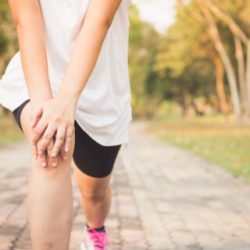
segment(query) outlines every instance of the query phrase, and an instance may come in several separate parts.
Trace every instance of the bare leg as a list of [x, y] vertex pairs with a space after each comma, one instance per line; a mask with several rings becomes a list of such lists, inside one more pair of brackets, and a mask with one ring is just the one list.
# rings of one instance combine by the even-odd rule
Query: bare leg
[[98, 228], [102, 226], [108, 214], [111, 204], [111, 191], [109, 183], [110, 182], [111, 174], [105, 177], [101, 178], [96, 178], [89, 176], [85, 174], [74, 165], [74, 171], [80, 192], [80, 198], [81, 206], [86, 217], [88, 223], [91, 227]]
[[[71, 162], [74, 144], [73, 141], [70, 151], [70, 156], [67, 161], [59, 161], [58, 167], [54, 168], [50, 165], [47, 168], [41, 167], [40, 163], [32, 157], [31, 162], [31, 167], [29, 176], [28, 195], [27, 199], [28, 205], [28, 216], [30, 225], [32, 245], [32, 249], [37, 250], [69, 250], [69, 245], [70, 233], [72, 225], [72, 188], [70, 170], [71, 172]], [[31, 140], [30, 117], [30, 102], [24, 108], [21, 114], [21, 122], [24, 133], [30, 145]]]

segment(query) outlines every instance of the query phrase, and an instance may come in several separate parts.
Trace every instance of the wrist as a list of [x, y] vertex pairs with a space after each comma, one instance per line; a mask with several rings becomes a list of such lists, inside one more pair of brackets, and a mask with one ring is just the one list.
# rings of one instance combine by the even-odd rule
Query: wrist
[[49, 100], [53, 98], [53, 96], [51, 95], [40, 95], [38, 96], [32, 96], [30, 99], [32, 105], [40, 105]]
[[57, 98], [62, 105], [68, 105], [76, 107], [76, 105], [78, 100], [77, 96], [70, 93], [60, 92], [59, 92], [57, 96]]
[[63, 88], [61, 88], [58, 93], [58, 97], [63, 100], [67, 102], [74, 103], [76, 106], [76, 102], [77, 103], [79, 98], [79, 94], [75, 91], [71, 90], [74, 88], [69, 89]]
[[53, 95], [52, 90], [50, 86], [50, 82], [43, 79], [36, 81], [36, 84], [30, 84], [28, 87], [29, 94], [31, 102], [33, 103], [40, 104], [53, 98]]

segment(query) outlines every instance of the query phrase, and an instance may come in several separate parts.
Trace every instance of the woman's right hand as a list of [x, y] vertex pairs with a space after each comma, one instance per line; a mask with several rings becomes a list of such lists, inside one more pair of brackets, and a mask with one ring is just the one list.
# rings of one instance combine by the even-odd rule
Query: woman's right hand
[[35, 116], [33, 116], [32, 125], [33, 137], [32, 139], [33, 147], [35, 147], [34, 151], [38, 158], [42, 160], [42, 165], [46, 167], [46, 162], [44, 156], [44, 152], [46, 152], [49, 147], [51, 141], [55, 142], [52, 148], [51, 158], [53, 159], [60, 155], [65, 161], [69, 152], [70, 146], [74, 136], [74, 124], [76, 109], [76, 99], [68, 95], [64, 96], [63, 95], [59, 95], [55, 97], [45, 101], [39, 108], [36, 108]]
[[[46, 150], [38, 157], [38, 151], [39, 143], [35, 144], [32, 144], [32, 148], [33, 154], [35, 157], [35, 159], [39, 159], [39, 162], [40, 160], [42, 166], [45, 167], [49, 165], [50, 162], [53, 167], [56, 167], [61, 157], [62, 160], [65, 156], [65, 153], [62, 146], [60, 151], [60, 155], [55, 156], [57, 157], [52, 157], [52, 150], [54, 146], [54, 139], [52, 139], [48, 145], [47, 150]], [[32, 103], [31, 106], [31, 118], [30, 116], [31, 125], [32, 129], [38, 123], [42, 116], [43, 107], [43, 103]]]

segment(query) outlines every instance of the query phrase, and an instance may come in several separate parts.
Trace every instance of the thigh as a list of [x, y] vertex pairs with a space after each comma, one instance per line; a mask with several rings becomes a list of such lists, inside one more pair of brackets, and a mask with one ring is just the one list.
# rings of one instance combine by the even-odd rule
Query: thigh
[[81, 128], [77, 122], [75, 122], [75, 147], [73, 157], [75, 164], [80, 171], [84, 174], [94, 178], [102, 178], [106, 177], [111, 174], [117, 155], [120, 149], [121, 145], [109, 146], [104, 146], [98, 143], [92, 138]]

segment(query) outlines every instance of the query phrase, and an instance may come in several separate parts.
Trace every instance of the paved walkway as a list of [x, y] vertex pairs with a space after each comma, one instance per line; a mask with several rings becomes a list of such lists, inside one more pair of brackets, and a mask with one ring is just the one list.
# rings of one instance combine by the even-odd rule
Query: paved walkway
[[[126, 169], [122, 163], [122, 150], [117, 160], [112, 179], [113, 201], [110, 213], [106, 225], [113, 242], [112, 250], [232, 250], [250, 250], [250, 186], [234, 178], [229, 174], [199, 158], [181, 150], [169, 146], [146, 135], [142, 132], [145, 124], [137, 123], [131, 127], [132, 155], [132, 166]], [[19, 250], [30, 249], [29, 225], [26, 216], [26, 203], [27, 181], [29, 152], [25, 143], [12, 145], [0, 150], [0, 250]], [[84, 217], [79, 206], [78, 197], [75, 180], [72, 175], [74, 192], [74, 219], [71, 237], [71, 245], [70, 250], [78, 250]]]

